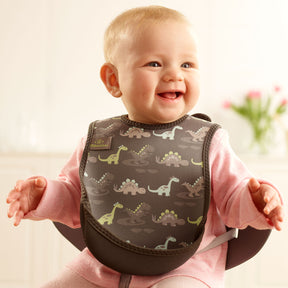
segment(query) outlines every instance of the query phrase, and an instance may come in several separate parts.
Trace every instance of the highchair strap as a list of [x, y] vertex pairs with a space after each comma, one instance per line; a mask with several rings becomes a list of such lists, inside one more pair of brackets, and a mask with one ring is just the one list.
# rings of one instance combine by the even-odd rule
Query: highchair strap
[[[205, 252], [218, 246], [235, 238], [238, 238], [238, 229], [236, 228], [232, 228], [234, 229], [231, 229], [217, 237], [212, 240], [207, 246], [195, 253], [195, 255]], [[129, 288], [130, 283], [132, 278], [132, 276], [128, 274], [121, 274], [119, 282], [119, 288]]]
[[217, 237], [212, 240], [207, 246], [200, 250], [195, 253], [195, 255], [205, 252], [218, 246], [235, 238], [238, 238], [238, 229], [236, 228], [232, 228], [234, 229], [231, 229]]
[[132, 278], [132, 275], [126, 274], [121, 274], [118, 287], [121, 288], [129, 288], [130, 283]]

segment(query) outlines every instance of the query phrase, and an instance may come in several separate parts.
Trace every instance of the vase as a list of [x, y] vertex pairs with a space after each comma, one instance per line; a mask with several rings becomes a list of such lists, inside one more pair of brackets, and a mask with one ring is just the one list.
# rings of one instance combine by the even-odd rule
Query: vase
[[274, 134], [274, 130], [272, 126], [270, 127], [265, 127], [265, 129], [262, 128], [258, 126], [252, 126], [253, 132], [252, 141], [250, 147], [253, 153], [260, 154], [268, 154], [273, 143]]

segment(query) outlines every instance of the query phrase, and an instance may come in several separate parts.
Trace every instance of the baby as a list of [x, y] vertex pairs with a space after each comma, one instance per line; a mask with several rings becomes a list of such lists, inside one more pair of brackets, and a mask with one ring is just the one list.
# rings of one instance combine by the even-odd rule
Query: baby
[[[159, 6], [148, 6], [129, 10], [118, 16], [106, 30], [104, 46], [106, 63], [101, 68], [101, 78], [111, 95], [122, 100], [129, 114], [120, 118], [126, 123], [139, 127], [160, 127], [167, 124], [182, 123], [199, 99], [199, 68], [196, 36], [187, 19], [177, 11]], [[203, 248], [217, 236], [225, 232], [225, 225], [242, 229], [249, 225], [258, 229], [275, 229], [280, 231], [284, 216], [281, 196], [275, 187], [267, 181], [254, 178], [231, 149], [226, 131], [218, 128], [211, 141], [209, 155], [209, 164], [211, 188], [211, 199], [203, 238], [199, 250]], [[119, 273], [103, 265], [85, 248], [80, 254], [57, 278], [42, 287], [50, 287], [116, 287], [151, 287], [155, 288], [167, 287], [223, 287], [227, 244], [223, 245], [193, 256], [181, 266], [168, 273], [157, 276], [132, 276], [130, 285], [122, 286]], [[86, 141], [86, 136], [81, 141], [57, 179], [52, 181], [39, 176], [17, 181], [16, 185], [7, 198], [8, 208], [8, 217], [14, 217], [14, 225], [18, 226], [22, 219], [31, 219], [35, 220], [48, 219], [60, 222], [75, 228], [80, 227], [80, 209], [81, 187], [79, 175], [79, 168]], [[185, 162], [186, 169], [190, 169], [188, 163]], [[136, 142], [135, 138], [128, 141]]]

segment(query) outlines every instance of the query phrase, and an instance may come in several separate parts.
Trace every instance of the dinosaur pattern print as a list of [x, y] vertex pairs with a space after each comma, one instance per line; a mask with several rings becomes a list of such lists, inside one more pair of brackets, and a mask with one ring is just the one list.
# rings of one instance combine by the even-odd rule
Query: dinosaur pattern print
[[179, 179], [175, 177], [171, 177], [167, 185], [161, 185], [160, 187], [155, 190], [151, 189], [148, 184], [148, 191], [153, 193], [157, 193], [160, 196], [164, 195], [165, 196], [169, 197], [170, 195], [172, 182], [179, 182]]
[[207, 136], [213, 124], [197, 118], [187, 115], [174, 123], [155, 125], [143, 124], [131, 121], [125, 115], [93, 122], [87, 139], [86, 148], [87, 156], [82, 181], [82, 201], [87, 201], [92, 216], [102, 228], [124, 242], [135, 246], [158, 250], [180, 249], [184, 243], [193, 243], [197, 238], [206, 221], [205, 203], [210, 197], [210, 179], [204, 176], [205, 161], [202, 156], [204, 147], [209, 147], [210, 142], [205, 144]]
[[113, 221], [115, 214], [117, 208], [123, 209], [123, 205], [117, 202], [112, 206], [114, 206], [111, 212], [109, 213], [107, 213], [99, 218], [98, 221], [99, 223], [103, 225], [103, 224], [107, 223], [107, 225], [111, 225]]
[[133, 179], [131, 181], [128, 177], [121, 185], [118, 190], [116, 184], [114, 187], [114, 191], [116, 192], [120, 192], [126, 195], [130, 193], [130, 194], [135, 196], [136, 195], [139, 193], [140, 194], [145, 194], [147, 189], [139, 187], [138, 183]]
[[157, 155], [156, 158], [156, 162], [159, 164], [165, 165], [170, 167], [171, 165], [175, 167], [186, 166], [190, 165], [189, 164], [187, 160], [182, 160], [181, 154], [180, 156], [178, 152], [175, 152], [169, 151], [169, 153], [165, 154], [163, 158], [160, 161], [160, 159]]
[[113, 164], [118, 165], [119, 163], [120, 152], [122, 151], [126, 151], [129, 149], [126, 146], [122, 145], [118, 148], [117, 152], [110, 155], [105, 159], [100, 158], [99, 154], [98, 157], [98, 159], [103, 162], [107, 162], [109, 164], [115, 163]]
[[170, 226], [183, 225], [185, 224], [185, 220], [183, 219], [179, 219], [177, 214], [174, 211], [174, 210], [169, 211], [167, 208], [164, 213], [163, 211], [157, 220], [156, 217], [157, 216], [152, 215], [152, 220], [155, 224], [156, 223], [166, 226], [169, 224]]

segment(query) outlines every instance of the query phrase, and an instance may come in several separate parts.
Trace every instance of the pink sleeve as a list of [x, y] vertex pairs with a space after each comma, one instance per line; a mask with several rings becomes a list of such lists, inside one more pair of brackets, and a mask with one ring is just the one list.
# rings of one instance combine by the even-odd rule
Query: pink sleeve
[[[215, 134], [211, 145], [209, 157], [211, 174], [211, 178], [212, 196], [218, 209], [223, 221], [227, 226], [243, 229], [249, 225], [258, 229], [266, 229], [271, 227], [267, 222], [264, 214], [260, 213], [254, 204], [249, 191], [247, 184], [249, 180], [253, 176], [242, 162], [233, 151], [229, 143], [228, 135], [226, 131], [220, 128]], [[265, 181], [268, 184], [275, 188], [269, 183]], [[264, 181], [257, 179], [263, 183]]]
[[60, 173], [56, 180], [47, 180], [47, 187], [43, 196], [36, 210], [32, 211], [25, 216], [25, 218], [36, 220], [49, 219], [53, 221], [61, 222], [74, 228], [80, 227], [80, 205], [81, 193], [79, 173], [79, 168], [81, 159], [85, 144], [86, 139], [83, 138], [78, 145], [76, 149]]

